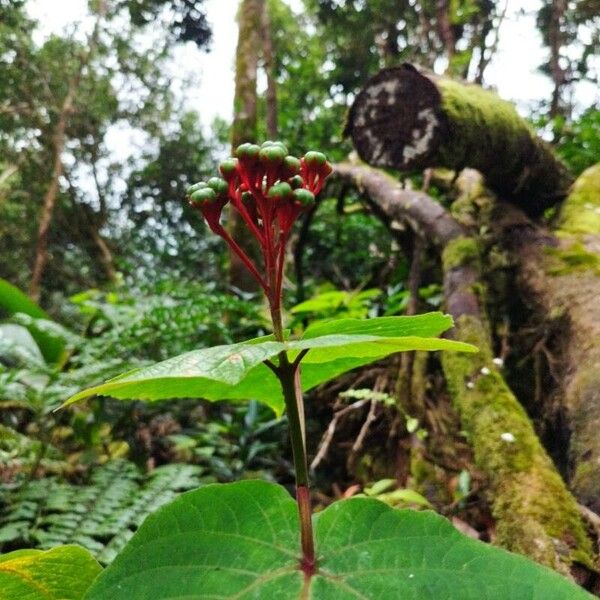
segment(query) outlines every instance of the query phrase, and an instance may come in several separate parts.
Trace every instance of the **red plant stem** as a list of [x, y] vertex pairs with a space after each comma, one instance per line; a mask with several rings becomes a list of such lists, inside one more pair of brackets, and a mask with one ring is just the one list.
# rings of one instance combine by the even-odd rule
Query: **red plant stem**
[[[276, 371], [282, 388], [288, 417], [290, 435], [296, 479], [296, 490], [300, 525], [302, 557], [300, 561], [300, 567], [306, 575], [313, 575], [316, 568], [309, 485], [308, 469], [303, 420], [303, 401], [299, 382], [298, 365], [289, 362], [286, 351], [279, 353], [279, 364]], [[281, 324], [279, 315], [279, 323], [274, 323], [274, 330], [281, 332]], [[277, 315], [272, 314], [272, 318], [276, 319]]]
[[258, 282], [266, 294], [269, 295], [268, 286], [252, 261], [235, 241], [220, 224], [214, 231], [226, 241], [226, 242], [242, 261]]
[[285, 251], [287, 240], [287, 235], [282, 232], [278, 246], [277, 255], [278, 253], [277, 262], [277, 274], [275, 286], [275, 292], [280, 298], [282, 293], [283, 275], [285, 259]]
[[313, 538], [310, 493], [308, 486], [302, 486], [298, 485], [296, 493], [300, 518], [301, 534], [301, 543], [302, 553], [301, 568], [307, 576], [311, 576], [315, 574], [316, 563]]
[[238, 211], [257, 239], [262, 246], [264, 243], [264, 238], [262, 233], [256, 225], [247, 210], [243, 203], [242, 196], [242, 193], [236, 194], [234, 206]]

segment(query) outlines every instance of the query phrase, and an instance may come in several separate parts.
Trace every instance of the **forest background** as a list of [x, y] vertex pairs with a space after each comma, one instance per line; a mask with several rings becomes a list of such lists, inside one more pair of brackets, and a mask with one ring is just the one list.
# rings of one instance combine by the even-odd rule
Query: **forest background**
[[[260, 297], [198, 215], [184, 201], [187, 186], [214, 173], [216, 163], [241, 141], [281, 138], [296, 156], [317, 148], [338, 164], [352, 156], [352, 141], [343, 135], [348, 109], [370, 77], [382, 68], [408, 62], [442, 75], [497, 89], [553, 148], [574, 179], [600, 160], [600, 11], [596, 0], [551, 0], [528, 5], [480, 0], [414, 2], [341, 0], [194, 2], [187, 0], [92, 0], [88, 3], [0, 0], [0, 373], [0, 551], [75, 542], [88, 547], [103, 564], [109, 563], [147, 514], [179, 492], [207, 482], [259, 477], [293, 485], [285, 422], [261, 404], [210, 404], [193, 398], [183, 403], [122, 403], [106, 397], [53, 413], [71, 393], [121, 372], [192, 349], [261, 335], [269, 329]], [[569, 550], [538, 555], [519, 541], [505, 542], [515, 525], [497, 505], [502, 493], [481, 459], [481, 430], [470, 431], [439, 359], [413, 355], [364, 368], [311, 392], [307, 398], [309, 444], [320, 508], [335, 498], [365, 492], [399, 506], [434, 507], [470, 535], [529, 554], [596, 591], [600, 478], [590, 472], [582, 485], [569, 444], [572, 427], [557, 397], [565, 378], [564, 321], [540, 313], [515, 286], [520, 266], [485, 216], [490, 194], [481, 192], [476, 221], [494, 361], [531, 420], [558, 473], [572, 486], [588, 541], [568, 541]], [[294, 330], [321, 318], [411, 314], [445, 308], [442, 261], [434, 244], [417, 240], [400, 221], [385, 217], [357, 182], [334, 176], [315, 209], [307, 212], [295, 232], [286, 277], [289, 324]], [[445, 208], [457, 207], [466, 190], [454, 173], [427, 168], [393, 174], [404, 190], [421, 190]], [[557, 269], [587, 270], [597, 277], [600, 258], [573, 247]], [[550, 206], [536, 223], [551, 228], [558, 210]], [[496, 439], [491, 454], [506, 452]], [[512, 430], [500, 442], [511, 444]]]

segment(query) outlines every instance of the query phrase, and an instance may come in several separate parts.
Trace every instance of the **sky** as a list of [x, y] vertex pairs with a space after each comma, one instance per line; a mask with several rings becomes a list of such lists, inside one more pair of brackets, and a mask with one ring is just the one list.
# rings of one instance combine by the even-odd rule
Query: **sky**
[[[173, 70], [175, 76], [175, 89], [186, 105], [198, 111], [204, 124], [208, 127], [216, 117], [231, 120], [233, 104], [234, 56], [237, 39], [237, 27], [235, 17], [239, 0], [205, 0], [204, 6], [213, 32], [213, 36], [210, 53], [199, 52], [191, 42], [176, 49]], [[515, 102], [522, 113], [526, 115], [533, 103], [550, 97], [552, 86], [548, 78], [537, 71], [538, 65], [543, 62], [546, 50], [542, 46], [541, 37], [535, 26], [535, 14], [542, 0], [504, 0], [508, 3], [506, 17], [500, 32], [500, 43], [496, 54], [486, 73], [485, 84], [496, 88], [501, 97]], [[75, 22], [85, 20], [87, 0], [29, 0], [28, 11], [41, 25], [37, 35], [42, 37], [51, 32], [58, 32]], [[591, 85], [580, 84], [576, 90], [576, 99], [585, 106], [598, 99], [598, 91]], [[287, 0], [294, 10], [300, 10], [302, 0]], [[194, 80], [195, 86], [185, 85], [190, 79]]]

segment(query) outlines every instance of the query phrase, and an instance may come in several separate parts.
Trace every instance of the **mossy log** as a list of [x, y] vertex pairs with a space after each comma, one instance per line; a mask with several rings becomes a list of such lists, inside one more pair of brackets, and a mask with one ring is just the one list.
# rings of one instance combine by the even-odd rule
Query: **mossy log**
[[541, 444], [527, 415], [493, 363], [487, 320], [478, 297], [480, 262], [477, 240], [447, 211], [427, 194], [403, 189], [391, 176], [370, 167], [344, 164], [334, 166], [336, 175], [353, 184], [366, 195], [380, 213], [385, 214], [389, 220], [402, 221], [436, 245], [442, 254], [446, 310], [455, 318], [454, 337], [478, 345], [480, 354], [444, 354], [442, 362], [450, 393], [474, 450], [476, 465], [488, 479], [490, 503], [497, 522], [497, 543], [508, 549], [526, 554], [539, 562], [567, 574], [574, 563], [593, 566], [593, 552], [574, 499]]
[[561, 347], [557, 348], [563, 376], [558, 386], [557, 402], [564, 410], [567, 424], [570, 431], [569, 472], [570, 486], [579, 501], [595, 511], [600, 512], [600, 211], [600, 163], [586, 170], [577, 180], [562, 206], [553, 231], [545, 231], [531, 223], [522, 215], [499, 208], [499, 220], [505, 237], [518, 260], [523, 295], [543, 316], [549, 326], [554, 322], [560, 325]]
[[487, 185], [504, 197], [512, 199], [529, 214], [538, 214], [564, 197], [572, 180], [567, 170], [548, 145], [538, 137], [510, 103], [502, 100], [495, 94], [480, 87], [443, 78], [418, 70], [409, 63], [396, 67], [385, 69], [368, 81], [356, 99], [350, 111], [346, 128], [361, 158], [371, 165], [407, 170], [431, 167], [444, 167], [459, 171], [466, 167], [477, 169], [485, 176]]

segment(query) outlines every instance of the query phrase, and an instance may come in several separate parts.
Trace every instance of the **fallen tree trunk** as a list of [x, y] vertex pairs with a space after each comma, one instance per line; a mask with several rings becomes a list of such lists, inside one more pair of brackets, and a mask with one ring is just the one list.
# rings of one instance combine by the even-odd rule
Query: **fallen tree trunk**
[[512, 199], [529, 214], [538, 214], [564, 197], [572, 180], [567, 170], [544, 141], [540, 139], [517, 113], [513, 105], [478, 86], [461, 83], [419, 71], [410, 64], [383, 70], [369, 81], [357, 97], [350, 111], [346, 128], [361, 158], [371, 165], [407, 170], [431, 167], [445, 167], [459, 171], [466, 167], [476, 168], [485, 176], [487, 186], [504, 197]]
[[575, 502], [541, 444], [526, 413], [510, 390], [501, 374], [494, 365], [486, 315], [479, 300], [479, 250], [477, 241], [441, 205], [424, 193], [404, 189], [391, 177], [370, 167], [347, 164], [335, 165], [335, 174], [364, 192], [378, 211], [389, 219], [405, 222], [419, 235], [436, 244], [443, 256], [445, 308], [455, 319], [454, 338], [478, 345], [480, 354], [443, 354], [442, 363], [449, 390], [474, 450], [476, 464], [489, 481], [489, 498], [497, 524], [497, 543], [511, 550], [525, 554], [566, 574], [574, 562], [592, 567], [593, 553]]
[[563, 408], [570, 433], [569, 462], [570, 486], [580, 502], [596, 511], [600, 511], [600, 382], [600, 163], [584, 172], [575, 183], [560, 212], [554, 230], [549, 232], [534, 226], [525, 217], [501, 208], [499, 212], [504, 221], [500, 220], [503, 236], [518, 259], [523, 296], [543, 315], [547, 329], [560, 328], [559, 361], [561, 365], [561, 379], [558, 383], [557, 403]]

